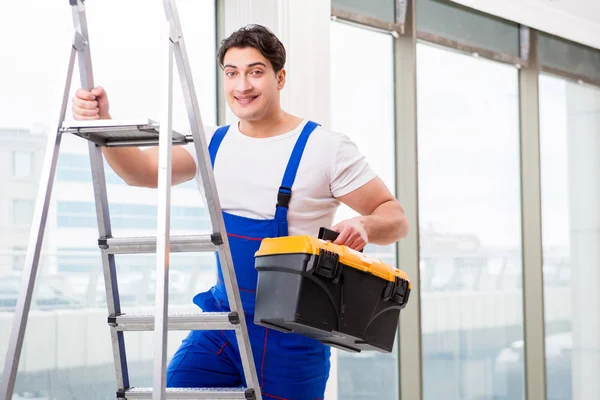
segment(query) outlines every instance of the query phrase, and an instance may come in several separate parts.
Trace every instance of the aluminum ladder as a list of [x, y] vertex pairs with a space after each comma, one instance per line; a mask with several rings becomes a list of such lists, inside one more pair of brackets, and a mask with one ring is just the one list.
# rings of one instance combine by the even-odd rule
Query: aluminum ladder
[[[38, 267], [62, 134], [74, 134], [88, 141], [99, 234], [98, 243], [101, 251], [117, 386], [116, 399], [213, 399], [262, 399], [240, 295], [208, 150], [185, 44], [176, 7], [175, 0], [163, 0], [166, 19], [164, 27], [165, 39], [160, 55], [164, 60], [161, 81], [161, 124], [151, 121], [65, 121], [71, 83], [76, 58], [79, 66], [81, 87], [90, 89], [94, 87], [88, 31], [84, 0], [69, 0], [72, 11], [75, 30], [57, 130], [49, 135], [20, 290], [12, 328], [0, 390], [0, 400], [12, 398]], [[116, 238], [112, 236], [102, 152], [102, 147], [135, 146], [153, 146], [159, 145], [157, 237]], [[166, 388], [167, 334], [168, 330], [225, 330], [235, 330], [247, 387], [233, 388]], [[187, 251], [217, 252], [220, 259], [231, 312], [179, 314], [168, 313], [169, 253]], [[190, 236], [170, 236], [171, 151], [173, 145], [181, 145], [194, 142], [207, 208], [209, 212], [213, 230], [213, 234]], [[156, 302], [154, 315], [123, 314], [121, 310], [115, 260], [115, 254], [153, 253], [156, 252]], [[130, 385], [125, 347], [124, 331], [154, 330], [153, 388], [138, 388]], [[172, 130], [173, 57], [177, 63], [192, 135], [183, 135]]]

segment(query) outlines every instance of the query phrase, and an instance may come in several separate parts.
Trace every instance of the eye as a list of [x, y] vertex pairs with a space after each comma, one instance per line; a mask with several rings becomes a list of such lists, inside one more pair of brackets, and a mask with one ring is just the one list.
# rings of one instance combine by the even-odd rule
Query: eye
[[261, 70], [255, 70], [250, 73], [254, 75], [259, 75], [263, 73]]
[[234, 71], [228, 71], [224, 74], [228, 77], [233, 77], [231, 76], [235, 75], [236, 72]]

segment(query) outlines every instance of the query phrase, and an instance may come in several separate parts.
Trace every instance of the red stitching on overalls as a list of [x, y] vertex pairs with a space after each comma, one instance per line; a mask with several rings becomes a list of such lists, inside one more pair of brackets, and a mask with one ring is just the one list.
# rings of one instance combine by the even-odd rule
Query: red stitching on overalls
[[279, 400], [288, 400], [287, 398], [277, 397], [279, 396], [271, 395], [266, 393], [262, 393], [262, 395], [268, 397]]
[[267, 344], [268, 332], [268, 328], [265, 329], [265, 334], [264, 345], [262, 362], [261, 371], [262, 378], [261, 389], [264, 384], [264, 369], [266, 354]]
[[221, 354], [224, 348], [229, 342], [230, 341], [227, 341], [221, 346], [220, 350], [215, 354], [219, 355]]
[[244, 239], [249, 240], [257, 241], [261, 241], [264, 239], [262, 238], [258, 238], [245, 236], [233, 234], [232, 233], [228, 233], [228, 236], [236, 238]]

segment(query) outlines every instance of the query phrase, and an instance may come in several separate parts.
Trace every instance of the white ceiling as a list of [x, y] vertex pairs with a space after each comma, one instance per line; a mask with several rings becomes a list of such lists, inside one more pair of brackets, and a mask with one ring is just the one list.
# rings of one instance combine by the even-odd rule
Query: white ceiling
[[542, 6], [551, 7], [555, 8], [564, 13], [579, 17], [586, 19], [596, 24], [600, 24], [600, 1], [596, 0], [530, 0], [531, 2], [538, 3]]
[[457, 3], [525, 25], [600, 49], [600, 0], [451, 0]]

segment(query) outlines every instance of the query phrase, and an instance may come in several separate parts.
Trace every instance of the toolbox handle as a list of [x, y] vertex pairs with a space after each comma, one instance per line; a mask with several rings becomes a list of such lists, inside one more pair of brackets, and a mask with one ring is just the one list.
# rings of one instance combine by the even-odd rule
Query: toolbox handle
[[[340, 233], [326, 228], [322, 226], [319, 230], [318, 238], [323, 240], [330, 241], [332, 242], [336, 240]], [[360, 252], [363, 252], [363, 249], [361, 249]]]
[[330, 241], [335, 241], [339, 235], [339, 233], [335, 231], [328, 229], [322, 226], [319, 230], [318, 238], [323, 240]]

